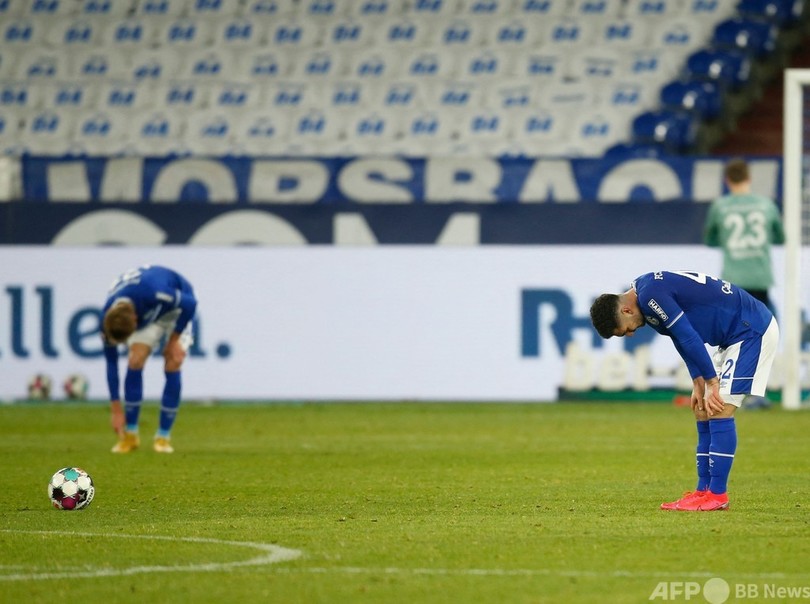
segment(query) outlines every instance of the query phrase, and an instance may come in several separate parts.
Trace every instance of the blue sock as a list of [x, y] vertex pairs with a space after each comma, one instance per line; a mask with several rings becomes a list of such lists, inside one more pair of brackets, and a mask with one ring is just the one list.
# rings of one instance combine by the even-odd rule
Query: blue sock
[[713, 419], [709, 421], [711, 435], [710, 456], [709, 460], [711, 479], [709, 487], [711, 492], [715, 494], [726, 494], [728, 477], [732, 466], [737, 443], [736, 427], [734, 417], [729, 418]]
[[138, 432], [139, 417], [143, 395], [143, 389], [142, 370], [138, 370], [129, 368], [126, 373], [124, 384], [124, 389], [126, 430], [130, 432]]
[[177, 413], [180, 402], [181, 386], [181, 371], [175, 372], [165, 372], [166, 380], [161, 402], [159, 429], [157, 432], [157, 436], [168, 438]]
[[706, 421], [696, 421], [698, 440], [696, 450], [696, 460], [698, 480], [696, 490], [701, 491], [708, 490], [711, 477], [709, 465], [709, 453], [711, 440], [710, 423], [707, 419]]

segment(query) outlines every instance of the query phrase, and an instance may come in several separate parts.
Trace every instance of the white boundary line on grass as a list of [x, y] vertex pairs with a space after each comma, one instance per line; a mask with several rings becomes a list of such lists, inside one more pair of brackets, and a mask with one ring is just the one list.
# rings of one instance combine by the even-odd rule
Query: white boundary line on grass
[[[2, 574], [4, 570], [21, 569], [18, 565], [0, 567], [0, 581], [24, 581], [51, 580], [67, 578], [100, 578], [162, 572], [204, 572], [225, 571], [254, 566], [267, 566], [298, 559], [303, 555], [303, 551], [270, 544], [251, 542], [223, 540], [212, 538], [159, 536], [59, 531], [0, 529], [1, 533], [132, 539], [139, 539], [211, 544], [256, 549], [265, 553], [247, 560], [230, 562], [173, 565], [138, 566], [120, 569], [101, 569], [85, 566], [63, 572], [38, 572]], [[305, 573], [310, 574], [327, 574], [334, 573], [354, 575], [367, 574], [439, 576], [518, 577], [556, 576], [583, 578], [596, 578], [615, 577], [659, 579], [663, 576], [685, 579], [708, 579], [716, 576], [717, 572], [631, 571], [622, 570], [600, 571], [553, 569], [443, 568], [364, 567], [340, 566], [330, 567], [308, 566], [304, 567], [274, 567], [270, 571], [281, 574]], [[742, 573], [732, 575], [749, 580], [769, 581], [797, 579], [810, 577], [810, 573], [775, 573]]]
[[135, 566], [127, 568], [109, 569], [81, 567], [74, 570], [59, 572], [42, 572], [3, 574], [0, 566], [0, 581], [16, 581], [49, 580], [68, 578], [89, 578], [125, 576], [148, 573], [171, 572], [202, 572], [225, 571], [240, 567], [269, 565], [296, 559], [302, 556], [302, 551], [270, 544], [196, 537], [180, 537], [61, 531], [1, 529], [0, 532], [6, 533], [40, 535], [56, 535], [76, 537], [88, 537], [134, 539], [183, 542], [221, 545], [259, 550], [262, 554], [246, 560], [230, 562], [217, 562], [180, 565], [167, 565]]

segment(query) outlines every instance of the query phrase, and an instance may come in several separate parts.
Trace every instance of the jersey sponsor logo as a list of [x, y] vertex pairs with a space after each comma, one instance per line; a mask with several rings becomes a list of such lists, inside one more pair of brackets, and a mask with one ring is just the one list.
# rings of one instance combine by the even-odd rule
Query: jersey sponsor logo
[[656, 326], [659, 324], [659, 320], [653, 316], [649, 316], [645, 315], [645, 320], [650, 324], [654, 326]]
[[654, 299], [650, 299], [648, 302], [648, 306], [665, 322], [668, 320], [668, 316], [666, 313]]

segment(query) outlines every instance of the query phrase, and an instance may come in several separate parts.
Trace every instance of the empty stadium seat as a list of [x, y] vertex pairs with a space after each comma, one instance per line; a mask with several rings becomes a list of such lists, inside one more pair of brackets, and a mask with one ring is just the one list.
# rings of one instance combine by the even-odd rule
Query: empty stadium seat
[[106, 82], [100, 85], [98, 92], [98, 98], [95, 103], [98, 109], [109, 111], [130, 111], [141, 110], [151, 106], [154, 100], [154, 89], [146, 84], [129, 81], [122, 82]]
[[504, 150], [504, 154], [522, 156], [532, 156], [555, 155], [560, 146], [568, 126], [561, 114], [537, 107], [515, 111], [510, 117], [511, 126], [510, 130], [511, 134], [508, 148]]
[[455, 56], [444, 49], [418, 49], [407, 53], [403, 56], [400, 70], [401, 76], [435, 80], [447, 78], [455, 74]]
[[477, 82], [453, 80], [440, 81], [424, 88], [424, 102], [427, 106], [448, 109], [467, 109], [473, 107], [481, 107], [485, 105], [484, 88]]
[[345, 4], [343, 0], [299, 0], [299, 4], [297, 8], [297, 12], [303, 19], [312, 20], [327, 19], [337, 17], [343, 14], [345, 8]]
[[398, 0], [343, 0], [346, 4], [346, 14], [352, 16], [378, 21], [382, 19], [389, 18], [401, 12], [402, 8], [402, 3]]
[[180, 117], [167, 111], [150, 111], [144, 113], [132, 115], [128, 119], [130, 133], [128, 137], [127, 152], [133, 154], [147, 156], [164, 156], [177, 154], [183, 152], [182, 138], [183, 122]]
[[61, 81], [38, 86], [39, 92], [41, 94], [42, 108], [63, 111], [90, 110], [101, 101], [100, 91], [95, 85], [73, 81]]
[[102, 36], [103, 44], [108, 47], [143, 48], [151, 46], [156, 41], [160, 23], [158, 19], [136, 18], [132, 17], [114, 20], [106, 23]]
[[660, 145], [669, 152], [680, 153], [689, 152], [696, 141], [697, 129], [697, 122], [689, 113], [666, 110], [656, 110], [643, 113], [634, 119], [632, 126], [632, 134], [634, 142], [642, 144], [656, 144]]
[[243, 4], [241, 0], [188, 0], [186, 7], [186, 14], [190, 17], [195, 18], [225, 18], [239, 15], [242, 9]]
[[597, 26], [593, 42], [594, 48], [637, 48], [644, 47], [648, 42], [648, 35], [649, 27], [639, 19], [608, 19]]
[[684, 7], [682, 10], [682, 15], [688, 18], [702, 20], [714, 23], [731, 16], [735, 13], [739, 0], [684, 0]]
[[86, 18], [54, 20], [53, 24], [47, 29], [46, 42], [52, 46], [59, 46], [63, 47], [70, 52], [75, 48], [81, 46], [92, 46], [98, 44], [101, 39], [101, 23], [98, 19]]
[[0, 21], [0, 44], [5, 48], [17, 48], [23, 50], [38, 48], [42, 44], [47, 25], [47, 21], [35, 19], [28, 17], [18, 17]]
[[231, 111], [209, 110], [205, 111], [194, 112], [187, 117], [183, 130], [183, 151], [194, 155], [213, 156], [229, 155], [234, 149], [234, 115]]
[[566, 138], [571, 150], [584, 157], [598, 157], [608, 148], [620, 140], [627, 139], [630, 133], [629, 118], [610, 112], [597, 111], [585, 111], [578, 115], [571, 121], [569, 133]]
[[374, 33], [374, 27], [371, 21], [348, 16], [330, 20], [323, 25], [323, 44], [338, 49], [362, 48], [371, 45]]
[[160, 28], [156, 38], [157, 44], [168, 49], [173, 48], [188, 48], [201, 47], [211, 43], [213, 38], [213, 29], [209, 20], [199, 18], [179, 17], [166, 21]]
[[371, 104], [370, 99], [371, 92], [365, 83], [356, 81], [350, 81], [336, 80], [319, 84], [315, 86], [315, 96], [317, 106], [330, 110], [342, 110], [349, 109], [353, 110]]
[[267, 43], [274, 46], [288, 48], [294, 50], [314, 46], [321, 41], [322, 33], [322, 24], [296, 17], [282, 17], [269, 21], [266, 34]]
[[550, 82], [561, 81], [568, 76], [569, 68], [569, 59], [565, 53], [558, 53], [540, 49], [516, 53], [510, 70], [510, 74], [520, 78], [526, 77], [539, 82]]
[[803, 0], [740, 0], [737, 6], [738, 13], [743, 17], [767, 21], [779, 26], [789, 26], [799, 21], [802, 17], [804, 10], [804, 4]]
[[511, 72], [511, 63], [512, 55], [506, 51], [485, 47], [462, 55], [458, 59], [456, 70], [459, 78], [471, 80], [489, 80], [506, 78]]
[[515, 0], [459, 0], [457, 10], [460, 15], [473, 17], [487, 20], [512, 14], [515, 9]]
[[616, 80], [625, 75], [624, 71], [623, 56], [619, 51], [603, 47], [596, 47], [578, 51], [569, 58], [569, 74], [573, 79], [586, 82], [592, 81], [600, 85]]
[[197, 110], [207, 105], [211, 91], [211, 85], [192, 81], [163, 81], [149, 84], [146, 88], [152, 97], [152, 103], [156, 110], [167, 110], [175, 112], [185, 112]]
[[320, 155], [329, 154], [339, 140], [342, 122], [342, 116], [335, 112], [326, 111], [319, 109], [306, 109], [302, 111], [294, 112], [289, 116], [290, 127], [286, 149], [287, 154], [297, 156]]
[[291, 55], [278, 49], [261, 49], [259, 50], [251, 50], [239, 53], [233, 74], [238, 79], [253, 80], [257, 82], [264, 82], [273, 81], [288, 76], [291, 71]]
[[669, 52], [676, 51], [691, 52], [708, 42], [711, 22], [707, 23], [704, 21], [687, 18], [678, 18], [670, 20], [662, 20], [653, 25], [650, 40], [651, 47], [667, 50]]
[[573, 49], [585, 47], [593, 41], [596, 25], [595, 20], [589, 20], [581, 18], [563, 17], [565, 18], [551, 19], [540, 24], [540, 37], [544, 46], [553, 52], [567, 52]]
[[71, 148], [71, 139], [73, 123], [72, 116], [69, 112], [50, 109], [43, 109], [32, 113], [25, 116], [23, 127], [20, 133], [20, 143], [24, 152], [37, 155], [64, 155], [69, 153]]
[[382, 31], [377, 36], [377, 42], [391, 48], [407, 47], [414, 48], [420, 48], [425, 45], [430, 29], [430, 23], [423, 19], [418, 19], [405, 15], [384, 21], [381, 27]]
[[660, 101], [663, 108], [674, 111], [685, 111], [693, 113], [699, 118], [705, 120], [711, 120], [716, 119], [720, 116], [723, 109], [723, 99], [721, 90], [716, 83], [704, 81], [674, 81], [663, 87], [660, 93]]
[[56, 49], [38, 48], [40, 49], [30, 49], [19, 55], [16, 67], [16, 77], [23, 79], [40, 80], [44, 81], [68, 78], [69, 70], [68, 58], [64, 52]]
[[693, 79], [711, 81], [715, 82], [725, 89], [735, 90], [740, 89], [750, 78], [750, 60], [744, 53], [717, 49], [704, 49], [691, 54], [687, 60], [685, 72], [686, 76]]
[[232, 153], [239, 155], [264, 156], [282, 155], [286, 147], [288, 120], [273, 111], [244, 112], [235, 117], [233, 126], [234, 140]]
[[612, 111], [625, 115], [633, 115], [649, 109], [656, 103], [657, 99], [654, 93], [656, 88], [647, 86], [636, 80], [617, 80], [601, 88], [600, 92], [599, 105], [607, 108]]
[[270, 107], [282, 111], [286, 112], [292, 109], [313, 106], [323, 101], [317, 97], [317, 91], [312, 82], [302, 81], [279, 81], [279, 82], [263, 86], [262, 96], [264, 103]]
[[572, 4], [568, 11], [570, 15], [575, 17], [592, 18], [614, 18], [619, 16], [622, 9], [623, 3], [612, 0], [572, 0]]
[[34, 17], [57, 18], [67, 17], [75, 14], [77, 9], [77, 4], [76, 0], [29, 0], [24, 6], [21, 11], [21, 15], [29, 15]]
[[411, 110], [400, 113], [400, 119], [402, 136], [392, 143], [393, 152], [406, 156], [445, 155], [449, 154], [451, 141], [456, 132], [456, 116], [454, 112], [445, 112], [434, 110]]
[[129, 137], [128, 119], [130, 114], [111, 110], [99, 110], [94, 112], [84, 113], [78, 116], [71, 139], [71, 149], [73, 154], [96, 156], [114, 156], [123, 154], [127, 152]]
[[396, 113], [379, 109], [368, 109], [354, 112], [346, 115], [344, 136], [335, 144], [334, 148], [336, 155], [349, 156], [368, 154], [383, 155], [392, 153], [394, 149], [394, 143], [400, 134], [399, 127], [399, 121]]
[[715, 48], [739, 50], [751, 57], [761, 59], [772, 53], [776, 49], [778, 33], [778, 28], [773, 24], [766, 21], [755, 21], [750, 19], [732, 18], [723, 21], [716, 25], [711, 41]]
[[230, 79], [236, 70], [236, 60], [234, 54], [224, 49], [210, 48], [190, 51], [184, 55], [178, 74], [178, 78], [212, 82]]
[[538, 43], [539, 30], [529, 19], [516, 17], [505, 17], [507, 18], [495, 19], [487, 22], [485, 36], [488, 44], [492, 46], [520, 50], [531, 48]]
[[213, 44], [217, 46], [235, 48], [253, 48], [261, 46], [264, 42], [265, 34], [264, 28], [261, 20], [247, 17], [232, 17], [222, 21], [216, 26], [212, 36]]
[[175, 53], [153, 48], [140, 48], [131, 53], [128, 73], [131, 80], [136, 81], [153, 81], [170, 79], [178, 76], [181, 68], [180, 57]]
[[14, 109], [23, 111], [37, 109], [42, 102], [42, 97], [43, 87], [37, 85], [29, 82], [9, 80], [0, 80], [0, 106], [5, 110]]
[[411, 80], [385, 80], [374, 83], [370, 89], [371, 106], [393, 110], [415, 109], [423, 106], [425, 101], [425, 87], [421, 86], [419, 82]]
[[433, 19], [444, 16], [451, 16], [457, 13], [458, 9], [458, 4], [457, 0], [409, 0], [405, 8], [405, 13]]
[[138, 0], [135, 5], [134, 14], [139, 16], [152, 17], [158, 17], [162, 18], [179, 16], [185, 12], [187, 0]]
[[296, 78], [311, 78], [321, 80], [339, 78], [346, 75], [345, 55], [330, 48], [320, 48], [307, 49], [295, 54], [295, 61], [292, 71], [292, 76]]
[[77, 13], [81, 16], [94, 17], [109, 17], [122, 18], [131, 13], [133, 5], [133, 0], [81, 0]]
[[88, 48], [86, 49], [77, 49], [71, 52], [70, 61], [70, 77], [85, 81], [104, 81], [108, 79], [115, 79], [129, 77], [129, 54], [119, 48]]
[[541, 87], [530, 81], [522, 79], [519, 80], [510, 80], [496, 81], [487, 85], [487, 99], [485, 103], [478, 102], [479, 106], [485, 104], [490, 107], [505, 110], [525, 109], [542, 106], [544, 99]]
[[263, 17], [277, 17], [290, 15], [294, 13], [297, 5], [296, 0], [246, 0], [241, 13], [247, 16]]
[[650, 22], [670, 19], [675, 18], [682, 13], [683, 9], [682, 0], [638, 0], [626, 3], [622, 14], [629, 19], [639, 19]]
[[480, 45], [484, 37], [484, 24], [473, 18], [454, 17], [446, 20], [438, 20], [433, 26], [433, 33], [428, 38], [428, 43], [434, 46], [455, 49], [469, 49]]
[[349, 53], [347, 60], [348, 64], [346, 73], [347, 77], [366, 80], [389, 80], [397, 76], [400, 70], [400, 54], [391, 50], [377, 46]]
[[497, 109], [477, 108], [473, 107], [460, 110], [455, 117], [457, 125], [455, 135], [449, 145], [449, 151], [455, 155], [496, 157], [502, 155], [508, 147], [509, 131], [508, 112]]
[[18, 109], [0, 106], [0, 153], [11, 154], [19, 154], [23, 152], [21, 144], [21, 134], [22, 126], [21, 113]]
[[259, 86], [251, 83], [241, 83], [227, 82], [212, 85], [208, 102], [209, 106], [213, 109], [230, 111], [235, 114], [244, 110], [251, 110], [261, 106], [261, 90]]
[[567, 13], [569, 5], [569, 0], [517, 0], [515, 9], [519, 16], [532, 17], [560, 17]]

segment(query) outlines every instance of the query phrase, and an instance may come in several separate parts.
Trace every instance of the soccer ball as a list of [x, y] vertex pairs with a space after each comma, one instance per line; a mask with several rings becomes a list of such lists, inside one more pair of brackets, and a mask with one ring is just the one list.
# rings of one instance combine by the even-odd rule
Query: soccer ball
[[94, 496], [94, 486], [91, 478], [83, 469], [76, 467], [66, 467], [58, 471], [52, 476], [48, 485], [48, 495], [53, 506], [58, 509], [65, 510], [76, 510], [84, 508], [90, 504]]
[[50, 397], [52, 383], [50, 377], [44, 374], [36, 374], [29, 379], [28, 386], [28, 398], [31, 400], [48, 400]]
[[72, 374], [68, 376], [63, 384], [64, 391], [67, 398], [71, 400], [85, 400], [88, 390], [88, 382], [85, 376], [81, 374]]

